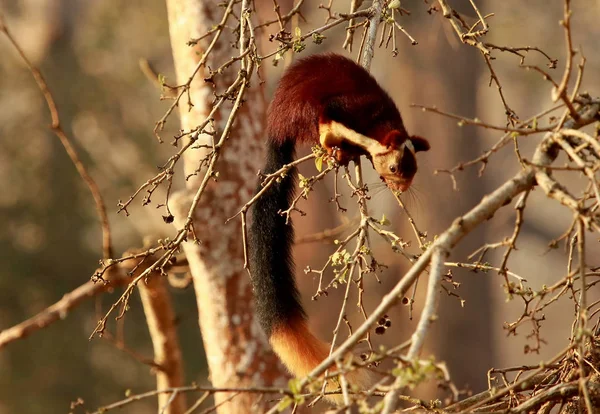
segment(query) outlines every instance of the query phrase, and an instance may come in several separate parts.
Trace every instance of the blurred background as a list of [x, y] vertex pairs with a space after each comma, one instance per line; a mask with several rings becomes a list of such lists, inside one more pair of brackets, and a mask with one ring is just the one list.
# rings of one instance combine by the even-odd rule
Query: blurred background
[[[143, 237], [164, 237], [173, 233], [173, 227], [163, 222], [160, 210], [134, 202], [129, 217], [116, 213], [117, 200], [126, 200], [175, 151], [171, 145], [158, 143], [151, 131], [170, 103], [159, 100], [160, 90], [140, 71], [139, 60], [144, 59], [174, 84], [165, 2], [160, 0], [118, 0], [99, 2], [80, 0], [1, 0], [0, 11], [27, 55], [42, 70], [57, 102], [63, 125], [98, 184], [109, 208], [116, 253], [142, 245]], [[89, 279], [101, 258], [100, 230], [93, 201], [60, 143], [49, 129], [50, 116], [33, 78], [4, 37], [0, 41], [0, 301], [0, 331], [34, 315]], [[412, 12], [400, 22], [420, 44], [412, 47], [407, 39], [398, 35], [399, 56], [393, 57], [390, 49], [378, 49], [371, 71], [398, 104], [409, 132], [428, 138], [433, 149], [420, 157], [420, 170], [407, 203], [420, 228], [432, 238], [520, 168], [511, 145], [493, 156], [481, 178], [477, 166], [456, 173], [457, 192], [447, 174], [433, 175], [434, 169], [447, 169], [478, 156], [502, 136], [498, 132], [457, 125], [457, 121], [409, 107], [412, 103], [435, 106], [445, 111], [503, 126], [507, 118], [495, 84], [489, 87], [490, 73], [477, 49], [462, 45], [441, 13], [427, 14], [428, 6], [419, 1], [403, 1], [402, 6]], [[110, 338], [87, 341], [99, 316], [117, 297], [108, 294], [88, 300], [62, 320], [0, 350], [0, 413], [68, 412], [70, 403], [82, 397], [88, 410], [124, 398], [126, 391], [142, 392], [155, 387], [151, 370], [137, 359], [152, 357], [152, 348], [138, 297], [133, 297], [131, 310], [119, 328], [129, 352], [118, 349]], [[536, 347], [527, 324], [509, 338], [502, 324], [516, 320], [523, 311], [522, 300], [508, 301], [499, 274], [453, 270], [453, 279], [461, 284], [457, 292], [465, 302], [443, 294], [441, 315], [429, 340], [427, 352], [446, 362], [458, 387], [481, 391], [487, 386], [486, 372], [489, 368], [536, 363], [553, 355], [566, 345], [574, 313], [572, 302], [560, 301], [547, 309], [540, 353], [524, 352], [526, 346]], [[565, 52], [561, 0], [498, 1], [478, 0], [482, 14], [493, 13], [486, 41], [501, 46], [538, 46], [559, 62], [549, 73], [560, 80]], [[527, 278], [534, 290], [562, 278], [567, 270], [564, 249], [548, 250], [548, 243], [567, 229], [572, 215], [536, 190], [529, 197], [524, 228], [508, 266], [511, 271]], [[551, 106], [549, 85], [536, 73], [519, 67], [519, 57], [495, 51], [493, 64], [508, 104], [523, 120]], [[343, 292], [333, 290], [329, 296], [311, 302], [318, 280], [302, 271], [308, 266], [319, 269], [335, 248], [330, 243], [298, 243], [296, 250], [297, 274], [311, 322], [322, 338], [330, 338]], [[600, 7], [595, 0], [582, 0], [573, 5], [573, 42], [588, 58], [582, 90], [598, 96], [600, 87]], [[172, 290], [188, 382], [206, 383], [207, 374], [192, 289]], [[309, 214], [296, 220], [298, 238], [338, 225], [343, 221], [330, 202], [333, 185], [327, 181], [300, 207]], [[372, 238], [376, 260], [388, 266], [378, 277], [366, 280], [366, 311], [371, 310], [407, 270], [407, 262], [376, 238]], [[479, 246], [511, 236], [515, 210], [506, 206], [485, 226], [464, 240], [449, 260], [462, 261]], [[387, 216], [398, 233], [410, 241], [413, 233], [390, 193], [378, 190], [370, 205], [372, 216]], [[405, 341], [416, 325], [405, 307], [396, 307], [390, 315], [392, 327], [374, 343], [390, 345]], [[340, 28], [327, 32], [323, 45], [310, 45], [299, 56], [327, 50], [343, 53], [344, 31]], [[316, 1], [305, 2], [303, 32], [324, 24], [327, 14]], [[266, 95], [269, 99], [284, 66], [265, 61], [261, 69]], [[273, 18], [272, 1], [256, 0], [259, 16]], [[522, 154], [529, 159], [538, 138], [521, 139]], [[149, 400], [127, 408], [126, 412], [148, 412], [156, 401]], [[544, 66], [547, 62], [542, 55], [529, 52], [526, 63]], [[350, 209], [345, 218], [354, 218], [353, 201], [346, 193], [340, 203]], [[498, 267], [503, 251], [487, 255], [485, 260]], [[172, 136], [179, 128], [173, 117], [162, 137]], [[466, 3], [457, 10], [474, 20], [475, 14]], [[560, 178], [577, 188], [577, 176], [566, 174]], [[354, 327], [362, 321], [357, 309], [349, 317]], [[347, 11], [347, 4], [333, 1], [334, 11]], [[277, 46], [263, 39], [263, 55]], [[597, 244], [588, 243], [589, 254], [599, 257]], [[368, 165], [368, 184], [378, 182]], [[309, 165], [301, 173], [312, 176], [315, 168]], [[419, 309], [421, 291], [417, 292], [415, 312]]]

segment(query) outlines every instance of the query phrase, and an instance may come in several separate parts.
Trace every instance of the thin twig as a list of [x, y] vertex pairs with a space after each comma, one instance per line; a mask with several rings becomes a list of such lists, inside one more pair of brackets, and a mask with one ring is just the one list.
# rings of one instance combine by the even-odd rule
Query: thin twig
[[95, 202], [96, 210], [101, 223], [102, 231], [102, 240], [103, 258], [108, 259], [113, 256], [110, 226], [104, 201], [98, 186], [94, 179], [92, 178], [83, 164], [75, 148], [64, 131], [61, 124], [58, 109], [55, 101], [47, 83], [41, 71], [29, 60], [20, 46], [6, 25], [1, 14], [0, 17], [0, 30], [8, 39], [18, 53], [29, 69], [41, 92], [45, 100], [52, 119], [51, 128], [60, 141], [77, 170], [80, 176], [87, 186], [90, 191]]

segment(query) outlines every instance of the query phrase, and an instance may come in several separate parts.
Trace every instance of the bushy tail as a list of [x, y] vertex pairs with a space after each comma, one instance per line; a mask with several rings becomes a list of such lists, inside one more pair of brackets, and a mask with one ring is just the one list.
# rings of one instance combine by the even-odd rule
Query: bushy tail
[[[293, 167], [285, 176], [273, 184], [254, 204], [252, 210], [252, 219], [248, 240], [249, 262], [256, 304], [256, 310], [262, 327], [269, 337], [278, 326], [287, 325], [290, 320], [297, 318], [304, 320], [306, 317], [300, 301], [300, 296], [295, 282], [292, 249], [294, 238], [294, 231], [290, 220], [286, 225], [286, 219], [278, 212], [288, 209], [294, 193], [297, 171]], [[275, 142], [269, 140], [263, 174], [270, 174], [293, 161], [295, 150], [293, 141]], [[259, 182], [257, 192], [263, 188]]]
[[[297, 377], [304, 377], [328, 356], [330, 346], [313, 335], [308, 329], [306, 315], [302, 306], [294, 275], [294, 266], [292, 254], [294, 231], [290, 220], [286, 225], [286, 218], [278, 212], [288, 209], [293, 198], [297, 173], [296, 169], [292, 168], [280, 179], [271, 186], [254, 204], [252, 210], [252, 222], [250, 227], [248, 240], [249, 262], [255, 299], [255, 308], [261, 325], [268, 336], [273, 349], [292, 374]], [[269, 140], [267, 149], [266, 164], [263, 170], [263, 174], [270, 174], [293, 161], [295, 153], [294, 141], [286, 140], [282, 142]], [[364, 389], [371, 381], [367, 371], [362, 370], [347, 375], [350, 383]], [[331, 396], [330, 400], [337, 403], [342, 402], [339, 396]], [[263, 188], [259, 182], [256, 193]]]

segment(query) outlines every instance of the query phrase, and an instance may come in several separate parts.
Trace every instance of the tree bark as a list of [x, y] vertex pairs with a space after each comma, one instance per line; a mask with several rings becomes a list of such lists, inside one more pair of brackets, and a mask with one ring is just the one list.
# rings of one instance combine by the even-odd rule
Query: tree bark
[[[244, 94], [245, 103], [238, 114], [236, 123], [217, 163], [218, 183], [209, 184], [193, 217], [194, 229], [201, 243], [187, 242], [183, 245], [193, 279], [199, 313], [199, 320], [212, 384], [216, 387], [247, 387], [276, 384], [283, 385], [287, 377], [255, 320], [253, 309], [252, 291], [248, 274], [243, 268], [244, 258], [240, 224], [237, 219], [225, 224], [226, 219], [233, 216], [251, 195], [256, 185], [256, 173], [261, 167], [263, 125], [266, 107], [262, 90], [255, 84]], [[204, 34], [220, 21], [223, 9], [216, 0], [167, 0], [171, 41], [178, 84], [187, 83], [212, 35], [192, 48], [186, 42]], [[229, 45], [238, 41], [223, 34], [207, 61], [191, 83], [190, 96], [193, 107], [189, 108], [185, 97], [180, 103], [181, 128], [187, 131], [204, 122], [211, 108], [213, 87], [219, 90], [227, 86], [223, 82], [232, 79], [239, 68], [239, 63], [234, 64], [232, 72], [215, 78], [216, 85], [204, 81], [207, 67], [217, 68], [238, 52]], [[180, 229], [185, 220], [191, 200], [204, 174], [200, 173], [186, 180], [186, 189], [171, 200], [176, 224]], [[217, 408], [222, 413], [262, 412], [265, 402], [259, 395], [241, 394]], [[199, 162], [206, 154], [202, 149], [194, 149], [184, 154], [184, 167], [186, 177], [198, 168]], [[227, 120], [230, 107], [223, 106], [215, 118], [218, 135], [223, 120]], [[216, 393], [214, 401], [218, 405], [233, 396], [228, 393]], [[210, 136], [199, 136], [198, 144], [211, 143]]]

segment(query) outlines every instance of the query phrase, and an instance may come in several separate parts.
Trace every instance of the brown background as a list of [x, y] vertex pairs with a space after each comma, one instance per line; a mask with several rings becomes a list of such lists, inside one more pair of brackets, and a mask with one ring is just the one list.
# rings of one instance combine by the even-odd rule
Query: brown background
[[[140, 245], [146, 235], [165, 236], [173, 232], [156, 209], [135, 204], [129, 217], [115, 214], [117, 199], [127, 199], [134, 189], [156, 173], [156, 169], [174, 150], [167, 144], [158, 145], [151, 131], [169, 104], [158, 100], [159, 93], [138, 68], [138, 59], [147, 58], [169, 80], [174, 80], [165, 5], [161, 0], [118, 0], [107, 2], [44, 0], [4, 0], [0, 5], [10, 27], [28, 55], [42, 69], [57, 100], [65, 128], [72, 135], [108, 203], [117, 251]], [[93, 202], [59, 143], [48, 129], [49, 116], [33, 80], [4, 38], [0, 42], [0, 276], [0, 331], [38, 312], [89, 278], [100, 258], [100, 230], [94, 215]], [[442, 231], [456, 215], [477, 203], [479, 198], [519, 170], [511, 146], [495, 155], [482, 178], [477, 178], [477, 166], [457, 174], [459, 192], [454, 192], [448, 175], [431, 173], [475, 157], [497, 140], [500, 133], [458, 126], [455, 121], [408, 107], [413, 102], [502, 125], [506, 117], [495, 86], [488, 87], [489, 74], [478, 51], [461, 45], [440, 14], [430, 16], [421, 2], [403, 2], [413, 13], [400, 21], [420, 44], [415, 47], [399, 35], [399, 56], [393, 59], [389, 50], [377, 50], [372, 71], [398, 104], [409, 132], [427, 137], [434, 149], [420, 158], [420, 170], [408, 206], [430, 237]], [[64, 321], [0, 350], [0, 413], [68, 412], [70, 402], [82, 397], [90, 408], [123, 398], [126, 389], [139, 393], [155, 386], [149, 368], [103, 339], [87, 340], [97, 321], [97, 309], [105, 309], [115, 298], [107, 295], [83, 304]], [[541, 336], [548, 342], [538, 354], [523, 355], [530, 326], [522, 326], [517, 337], [506, 338], [503, 322], [516, 320], [522, 309], [521, 301], [507, 302], [498, 274], [454, 271], [454, 279], [462, 283], [459, 293], [466, 301], [464, 309], [456, 298], [443, 296], [439, 322], [427, 341], [428, 351], [447, 361], [457, 385], [483, 390], [487, 368], [540, 362], [565, 346], [573, 316], [571, 303], [556, 303], [548, 311]], [[495, 12], [487, 42], [515, 46], [538, 46], [559, 61], [555, 77], [561, 75], [564, 63], [563, 33], [558, 23], [563, 11], [561, 1], [494, 2], [477, 1], [483, 13]], [[536, 191], [530, 197], [525, 226], [508, 269], [525, 277], [536, 288], [562, 277], [567, 267], [563, 250], [547, 251], [547, 243], [567, 229], [571, 216]], [[517, 57], [496, 52], [494, 64], [510, 106], [524, 119], [548, 107], [550, 89], [538, 74], [519, 68]], [[324, 339], [331, 336], [342, 292], [310, 302], [318, 281], [302, 272], [307, 265], [318, 268], [332, 251], [331, 245], [303, 244], [295, 249], [299, 281], [313, 326]], [[598, 95], [600, 60], [600, 6], [592, 0], [574, 3], [574, 43], [581, 46], [588, 60], [583, 89]], [[188, 382], [206, 382], [206, 368], [197, 325], [192, 289], [174, 291]], [[331, 182], [320, 186], [304, 207], [309, 215], [296, 221], [298, 237], [340, 224], [337, 211], [327, 202], [332, 190]], [[372, 309], [406, 269], [406, 262], [373, 236], [376, 258], [390, 267], [380, 276], [383, 283], [367, 282], [366, 310]], [[480, 244], [497, 241], [511, 234], [515, 212], [506, 207], [483, 228], [469, 236], [454, 253], [452, 260], [462, 260]], [[148, 358], [153, 353], [137, 296], [122, 328], [129, 348]], [[388, 192], [377, 191], [370, 205], [374, 216], [386, 215], [399, 233], [409, 239], [413, 235]], [[397, 307], [391, 315], [393, 327], [375, 341], [387, 345], [405, 340], [417, 322], [408, 320], [408, 309]], [[342, 29], [327, 33], [323, 46], [310, 45], [301, 55], [327, 50], [341, 51]], [[304, 29], [324, 24], [326, 14], [314, 1], [306, 3]], [[282, 69], [264, 63], [261, 74], [267, 80], [266, 93], [269, 97]], [[154, 400], [128, 408], [127, 412], [146, 412]], [[528, 155], [534, 143], [524, 139], [520, 150]], [[532, 53], [527, 61], [543, 65], [545, 61]], [[164, 137], [171, 135], [178, 129], [172, 120]], [[271, 1], [256, 4], [270, 14]], [[500, 257], [493, 254], [486, 259], [497, 266]], [[369, 184], [378, 181], [367, 166]], [[348, 208], [353, 204], [347, 194], [341, 201]], [[353, 311], [351, 321], [357, 325], [361, 317]], [[597, 245], [590, 245], [588, 253], [598, 255]], [[474, 17], [467, 7], [458, 10]], [[265, 51], [276, 46], [265, 41]], [[307, 165], [304, 176], [315, 172]]]

